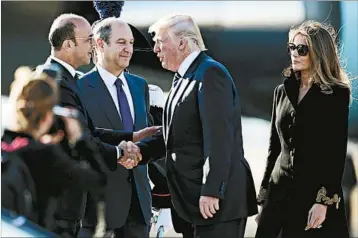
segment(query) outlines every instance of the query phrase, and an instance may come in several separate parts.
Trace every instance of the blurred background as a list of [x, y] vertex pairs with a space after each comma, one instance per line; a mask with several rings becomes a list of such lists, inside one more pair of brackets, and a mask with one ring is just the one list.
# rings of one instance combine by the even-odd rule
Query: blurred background
[[[149, 26], [162, 16], [173, 13], [182, 13], [191, 15], [198, 23], [208, 50], [208, 54], [224, 64], [232, 74], [239, 92], [242, 106], [245, 154], [251, 165], [257, 187], [262, 177], [267, 150], [273, 91], [275, 87], [282, 82], [281, 71], [290, 64], [286, 49], [289, 28], [307, 19], [329, 23], [339, 30], [340, 53], [342, 62], [353, 79], [358, 77], [358, 1], [284, 1], [280, 2], [272, 1], [237, 1], [125, 1], [121, 18], [139, 29], [150, 40], [147, 31]], [[6, 98], [16, 68], [21, 65], [35, 66], [44, 62], [50, 53], [50, 48], [47, 38], [51, 23], [61, 13], [70, 12], [82, 15], [92, 23], [99, 18], [91, 1], [35, 1], [19, 2], [1, 1], [1, 83], [2, 105], [2, 127], [10, 118], [6, 118]], [[358, 224], [357, 200], [358, 142], [358, 79], [353, 81], [353, 100], [351, 105], [349, 131], [350, 136], [348, 157], [344, 181], [348, 198], [355, 207], [349, 206], [351, 224]], [[162, 69], [154, 54], [150, 52], [138, 52], [133, 55], [130, 71], [147, 79], [148, 83], [158, 85], [165, 91], [169, 90], [173, 74]], [[254, 233], [254, 224], [250, 220], [247, 235], [251, 237]], [[356, 225], [351, 227], [352, 234], [358, 238], [358, 229]], [[91, 70], [93, 64], [79, 69], [84, 72]]]

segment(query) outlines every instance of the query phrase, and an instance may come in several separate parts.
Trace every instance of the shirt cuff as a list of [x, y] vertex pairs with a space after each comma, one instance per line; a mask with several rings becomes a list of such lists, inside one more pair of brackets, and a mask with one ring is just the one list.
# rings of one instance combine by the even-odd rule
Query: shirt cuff
[[115, 146], [117, 154], [117, 160], [121, 159], [119, 158], [120, 154], [119, 148], [116, 146]]

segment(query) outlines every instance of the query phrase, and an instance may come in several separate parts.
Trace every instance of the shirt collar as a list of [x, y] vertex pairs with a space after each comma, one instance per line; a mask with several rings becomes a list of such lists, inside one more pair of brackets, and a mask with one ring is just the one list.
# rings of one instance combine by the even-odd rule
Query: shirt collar
[[75, 77], [76, 73], [76, 70], [69, 64], [62, 60], [57, 58], [58, 57], [52, 56], [51, 55], [51, 59], [55, 60], [56, 61], [61, 64], [61, 65], [67, 69], [72, 76], [73, 77]]
[[126, 86], [127, 85], [126, 80], [124, 76], [124, 71], [122, 71], [122, 72], [118, 77], [109, 72], [100, 65], [98, 63], [96, 66], [99, 74], [104, 82], [109, 86], [113, 86], [118, 78], [120, 78], [122, 81], [124, 86]]
[[179, 73], [181, 77], [183, 77], [189, 68], [190, 66], [196, 58], [200, 53], [200, 51], [195, 51], [193, 52], [187, 56], [181, 64], [178, 70], [178, 74]]

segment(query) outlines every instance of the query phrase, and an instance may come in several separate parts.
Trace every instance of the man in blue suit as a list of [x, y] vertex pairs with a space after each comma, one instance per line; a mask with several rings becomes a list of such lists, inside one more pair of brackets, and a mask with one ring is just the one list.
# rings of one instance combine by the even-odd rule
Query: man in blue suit
[[[95, 68], [80, 79], [78, 84], [88, 111], [96, 127], [102, 128], [131, 131], [136, 131], [148, 126], [150, 117], [149, 110], [149, 94], [146, 80], [135, 75], [125, 72], [132, 56], [134, 39], [130, 27], [126, 23], [116, 18], [112, 17], [103, 20], [96, 24], [93, 31], [96, 48], [97, 62]], [[107, 231], [113, 232], [116, 237], [138, 237], [142, 238], [149, 237], [149, 230], [151, 214], [151, 200], [150, 187], [147, 172], [147, 165], [141, 165], [129, 170], [119, 165], [115, 171], [109, 173], [105, 197], [106, 207], [106, 218]], [[81, 234], [87, 236], [94, 231], [96, 223], [95, 207], [88, 201]]]

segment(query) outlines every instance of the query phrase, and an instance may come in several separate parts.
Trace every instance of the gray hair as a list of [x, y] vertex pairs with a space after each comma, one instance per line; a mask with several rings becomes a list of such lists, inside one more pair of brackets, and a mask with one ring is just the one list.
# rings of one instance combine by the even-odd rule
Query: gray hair
[[112, 32], [112, 22], [118, 19], [114, 17], [110, 17], [105, 19], [104, 19], [94, 24], [93, 24], [92, 28], [93, 28], [94, 39], [101, 39], [108, 44], [110, 44], [110, 40]]
[[192, 49], [196, 46], [202, 51], [207, 50], [204, 43], [200, 30], [198, 26], [190, 16], [186, 15], [175, 15], [162, 18], [149, 27], [149, 33], [157, 33], [161, 29], [167, 29], [169, 30], [168, 34], [175, 37], [188, 39], [189, 44], [189, 48]]

